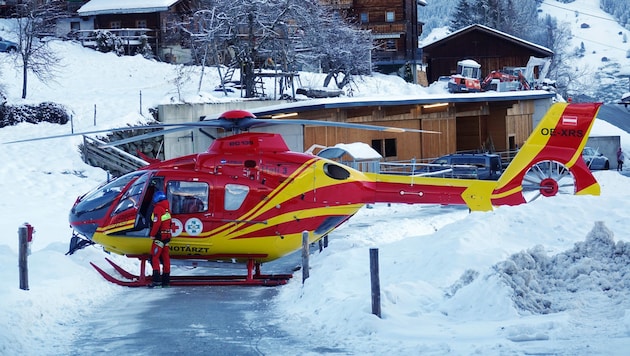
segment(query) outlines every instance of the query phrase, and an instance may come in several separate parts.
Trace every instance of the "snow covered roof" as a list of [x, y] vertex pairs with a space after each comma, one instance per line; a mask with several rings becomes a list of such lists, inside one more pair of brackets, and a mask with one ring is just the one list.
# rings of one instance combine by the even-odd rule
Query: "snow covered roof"
[[142, 13], [149, 13], [166, 11], [173, 5], [181, 0], [92, 0], [80, 7], [76, 12], [81, 16], [87, 16], [107, 14], [119, 14]]
[[498, 30], [479, 24], [474, 24], [463, 28], [450, 34], [445, 37], [438, 39], [423, 46], [423, 48], [431, 47], [441, 42], [460, 35], [476, 30], [480, 30], [484, 32], [494, 34], [502, 37], [510, 41], [535, 49], [539, 51], [544, 52], [549, 56], [553, 55], [553, 51], [548, 48], [522, 39]]
[[318, 156], [326, 158], [333, 159], [342, 157], [346, 153], [352, 157], [353, 157], [355, 161], [379, 160], [383, 157], [379, 153], [366, 143], [360, 142], [356, 142], [348, 144], [341, 143], [337, 144], [333, 147], [329, 147], [325, 149], [318, 153]]
[[458, 60], [458, 65], [466, 66], [469, 67], [480, 68], [481, 66], [480, 64], [475, 61], [471, 59], [467, 59], [459, 61]]

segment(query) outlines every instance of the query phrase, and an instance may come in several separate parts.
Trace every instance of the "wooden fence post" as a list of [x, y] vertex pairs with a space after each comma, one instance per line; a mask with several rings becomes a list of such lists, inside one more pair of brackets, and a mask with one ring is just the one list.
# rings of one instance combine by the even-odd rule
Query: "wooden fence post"
[[27, 261], [28, 251], [28, 230], [26, 226], [22, 226], [18, 228], [19, 242], [19, 288], [23, 290], [29, 290], [28, 279], [28, 265]]
[[378, 249], [374, 248], [370, 248], [370, 264], [371, 286], [372, 312], [372, 314], [376, 315], [381, 318], [380, 288], [379, 266], [378, 255]]
[[307, 231], [303, 231], [302, 236], [302, 281], [304, 284], [305, 280], [309, 277], [309, 244], [308, 240], [309, 236], [309, 232]]

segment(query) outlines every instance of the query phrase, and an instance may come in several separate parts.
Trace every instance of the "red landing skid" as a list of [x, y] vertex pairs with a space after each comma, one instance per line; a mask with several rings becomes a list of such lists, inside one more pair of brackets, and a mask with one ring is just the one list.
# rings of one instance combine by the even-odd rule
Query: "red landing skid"
[[[260, 274], [260, 264], [251, 259], [247, 262], [247, 275], [221, 275], [199, 276], [192, 275], [188, 276], [170, 276], [170, 286], [221, 286], [232, 285], [255, 286], [276, 286], [286, 284], [292, 276], [291, 274], [286, 274], [266, 275]], [[90, 263], [104, 278], [110, 282], [123, 286], [136, 287], [148, 286], [152, 281], [151, 276], [145, 276], [145, 263], [149, 257], [139, 257], [140, 261], [140, 275], [133, 274], [127, 271], [106, 257], [107, 262], [126, 280], [122, 280], [114, 277], [102, 269], [91, 262]]]

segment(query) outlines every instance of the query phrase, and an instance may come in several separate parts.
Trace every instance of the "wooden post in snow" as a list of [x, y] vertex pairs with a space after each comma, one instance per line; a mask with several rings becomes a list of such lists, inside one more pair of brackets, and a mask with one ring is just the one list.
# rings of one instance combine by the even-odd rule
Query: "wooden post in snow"
[[27, 260], [28, 252], [28, 230], [27, 226], [20, 226], [18, 230], [19, 244], [19, 288], [23, 290], [29, 290], [28, 277], [28, 264]]
[[370, 265], [371, 287], [372, 310], [372, 314], [376, 315], [381, 318], [380, 288], [379, 266], [378, 255], [378, 249], [374, 248], [370, 248]]
[[302, 236], [302, 281], [304, 284], [305, 280], [309, 277], [309, 240], [309, 232], [307, 231], [303, 231]]

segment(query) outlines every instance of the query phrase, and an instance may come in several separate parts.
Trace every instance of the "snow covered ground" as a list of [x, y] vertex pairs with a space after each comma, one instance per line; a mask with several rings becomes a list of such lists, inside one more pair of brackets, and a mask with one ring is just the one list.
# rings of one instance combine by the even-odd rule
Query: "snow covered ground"
[[[281, 289], [269, 322], [281, 326], [297, 337], [326, 339], [333, 346], [355, 354], [574, 354], [623, 355], [630, 344], [630, 252], [628, 227], [629, 178], [614, 171], [595, 173], [602, 187], [602, 196], [566, 196], [550, 198], [515, 207], [502, 207], [487, 213], [471, 213], [459, 207], [381, 205], [365, 208], [332, 235], [329, 247], [312, 258], [310, 277], [302, 286], [300, 272]], [[0, 354], [47, 355], [68, 354], [66, 346], [94, 310], [104, 307], [109, 301], [124, 297], [129, 289], [108, 284], [89, 265], [90, 261], [102, 262], [105, 254], [94, 246], [65, 257], [71, 232], [66, 215], [76, 198], [107, 178], [104, 171], [83, 164], [77, 150], [80, 137], [8, 145], [0, 145], [2, 164], [0, 171], [0, 227], [4, 233], [0, 241], [0, 297], [3, 302], [0, 314], [5, 329], [0, 334]], [[74, 131], [94, 129], [94, 115], [99, 129], [147, 120], [148, 107], [177, 99], [174, 68], [167, 64], [148, 61], [140, 57], [117, 57], [88, 50], [71, 43], [54, 41], [50, 44], [63, 58], [56, 81], [45, 84], [31, 77], [27, 100], [21, 100], [21, 73], [5, 54], [0, 54], [0, 71], [10, 104], [54, 101], [65, 105], [73, 112]], [[354, 96], [425, 95], [432, 90], [404, 83], [400, 78], [377, 75], [362, 80]], [[18, 289], [18, 228], [27, 221], [37, 229], [29, 258], [30, 291]], [[69, 133], [70, 125], [22, 124], [0, 129], [0, 142], [25, 138]], [[208, 72], [199, 93], [197, 71], [182, 89], [186, 101], [237, 100], [212, 91], [218, 76]], [[369, 268], [369, 248], [379, 248], [381, 281], [382, 319], [371, 314]], [[593, 135], [620, 135], [625, 152], [630, 152], [629, 135], [598, 119]], [[301, 74], [304, 86], [321, 86], [321, 75]], [[0, 36], [12, 39], [7, 22], [0, 21]], [[114, 260], [133, 269], [136, 262], [113, 255]]]

